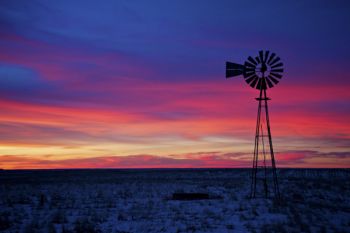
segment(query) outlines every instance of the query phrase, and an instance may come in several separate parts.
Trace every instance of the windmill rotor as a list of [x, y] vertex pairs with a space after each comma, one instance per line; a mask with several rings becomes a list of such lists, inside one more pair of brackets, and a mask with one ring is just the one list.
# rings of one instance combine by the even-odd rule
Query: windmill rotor
[[261, 50], [255, 58], [249, 56], [243, 65], [235, 63], [230, 62], [226, 62], [226, 78], [236, 77], [237, 76], [242, 75], [247, 83], [249, 85], [253, 88], [260, 90], [265, 90], [273, 87], [278, 84], [282, 76], [284, 70], [282, 61], [275, 53], [271, 53], [267, 50], [265, 51]]

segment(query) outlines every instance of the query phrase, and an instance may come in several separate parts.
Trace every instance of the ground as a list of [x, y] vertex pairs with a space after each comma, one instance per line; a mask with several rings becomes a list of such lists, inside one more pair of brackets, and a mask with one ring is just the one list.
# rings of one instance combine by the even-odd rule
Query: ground
[[[273, 198], [249, 198], [250, 188], [250, 169], [158, 169], [156, 170], [62, 170], [40, 171], [0, 171], [0, 232], [16, 232], [31, 233], [40, 232], [59, 233], [76, 232], [80, 233], [107, 232], [230, 232], [350, 232], [350, 169], [279, 169], [278, 173], [281, 195], [280, 202]], [[187, 201], [171, 200], [174, 192], [199, 192], [208, 193], [212, 199]]]

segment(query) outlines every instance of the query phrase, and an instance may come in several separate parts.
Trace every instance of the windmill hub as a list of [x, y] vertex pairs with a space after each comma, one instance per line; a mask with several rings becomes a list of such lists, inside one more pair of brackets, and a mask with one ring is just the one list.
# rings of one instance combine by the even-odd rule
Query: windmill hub
[[262, 63], [261, 68], [261, 72], [263, 73], [267, 71], [267, 67], [265, 63]]
[[255, 70], [257, 77], [259, 78], [268, 77], [266, 76], [270, 75], [270, 71], [265, 63], [261, 63], [263, 64], [258, 64]]

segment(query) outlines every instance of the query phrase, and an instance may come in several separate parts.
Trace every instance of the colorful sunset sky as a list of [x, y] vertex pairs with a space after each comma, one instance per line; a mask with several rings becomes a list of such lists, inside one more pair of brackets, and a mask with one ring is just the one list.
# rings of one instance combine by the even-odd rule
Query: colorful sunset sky
[[0, 169], [97, 168], [192, 168], [251, 167], [253, 153], [258, 91], [249, 87], [242, 77], [225, 79], [225, 61], [242, 63], [250, 56], [256, 56], [259, 50], [267, 49], [279, 54], [285, 67], [284, 77], [277, 86], [268, 90], [271, 128], [278, 167], [350, 167], [350, 25], [350, 1], [234, 1], [230, 0], [214, 1], [177, 0], [173, 1], [89, 1], [4, 0], [0, 4]]

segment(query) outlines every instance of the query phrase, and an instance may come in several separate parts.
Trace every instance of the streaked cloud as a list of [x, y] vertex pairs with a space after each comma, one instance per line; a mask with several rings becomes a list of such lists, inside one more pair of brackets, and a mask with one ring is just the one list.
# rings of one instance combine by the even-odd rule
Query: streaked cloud
[[[40, 158], [34, 158], [30, 156], [6, 155], [0, 156], [0, 162], [7, 165], [2, 168], [11, 169], [39, 169], [43, 168], [47, 169], [78, 168], [194, 168], [235, 168], [250, 167], [252, 154], [236, 153], [204, 152], [197, 152], [195, 153], [185, 154], [163, 155], [161, 156], [144, 154], [121, 156], [103, 156], [84, 158], [77, 158], [55, 159], [48, 155], [41, 156]], [[334, 152], [322, 153], [315, 151], [286, 151], [278, 154], [277, 159], [279, 167], [302, 167], [319, 168], [323, 168], [331, 166], [341, 168], [347, 168], [347, 165], [350, 161], [350, 152]], [[334, 161], [336, 159], [339, 161]]]

